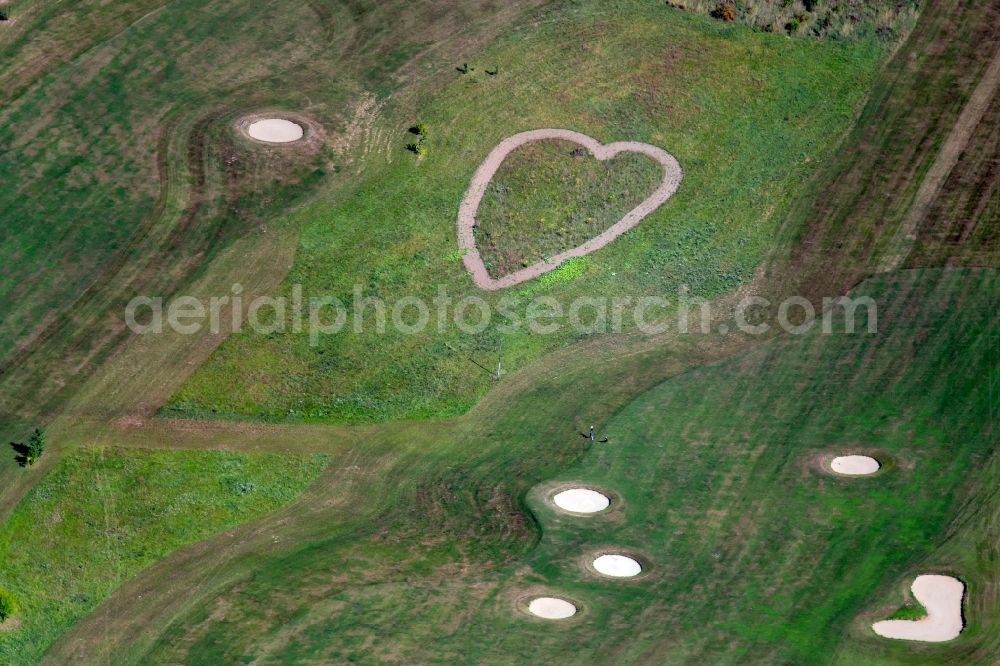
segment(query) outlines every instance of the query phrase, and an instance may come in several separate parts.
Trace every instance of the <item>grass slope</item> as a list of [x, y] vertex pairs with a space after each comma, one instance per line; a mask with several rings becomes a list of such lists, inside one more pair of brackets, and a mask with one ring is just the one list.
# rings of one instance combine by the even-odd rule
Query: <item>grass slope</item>
[[[839, 292], [866, 278], [881, 256], [888, 252], [896, 232], [909, 211], [925, 177], [994, 56], [1000, 37], [1000, 2], [970, 4], [956, 0], [928, 4], [910, 36], [885, 65], [871, 97], [846, 141], [847, 149], [838, 152], [807, 187], [800, 205], [791, 210], [780, 238], [787, 256], [787, 271], [801, 285], [800, 290], [810, 298]], [[918, 232], [915, 251], [904, 267], [941, 266], [952, 252], [959, 249], [953, 265], [996, 266], [995, 208], [990, 195], [994, 169], [996, 110], [994, 102]]]
[[[727, 293], [751, 276], [764, 257], [779, 220], [800, 185], [829, 154], [851, 122], [871, 82], [883, 47], [873, 42], [832, 43], [765, 34], [644, 1], [556, 3], [479, 55], [470, 74], [453, 73], [453, 84], [421, 104], [416, 118], [428, 126], [427, 156], [418, 162], [405, 149], [405, 129], [415, 118], [401, 119], [392, 163], [373, 168], [349, 198], [316, 202], [295, 217], [303, 229], [296, 263], [286, 280], [285, 294], [298, 282], [308, 295], [334, 295], [351, 308], [355, 285], [391, 304], [406, 295], [432, 300], [442, 284], [456, 300], [475, 292], [456, 252], [454, 228], [458, 205], [476, 167], [500, 138], [540, 126], [579, 130], [603, 141], [630, 139], [659, 145], [677, 157], [686, 175], [678, 193], [637, 228], [599, 252], [545, 278], [503, 293], [524, 298], [545, 294], [569, 301], [576, 296], [674, 295], [683, 283], [699, 298]], [[492, 366], [500, 338], [496, 323], [477, 337], [454, 330], [439, 335], [434, 325], [421, 335], [343, 331], [310, 348], [306, 334], [236, 335], [175, 395], [164, 414], [346, 422], [447, 416], [463, 413], [485, 393], [491, 382], [467, 358]], [[526, 331], [504, 336], [505, 363], [512, 370], [576, 340], [572, 332], [540, 337]], [[484, 70], [498, 65], [501, 74], [489, 77]]]
[[11, 665], [36, 663], [51, 642], [127, 579], [180, 546], [203, 540], [226, 529], [270, 513], [296, 498], [319, 475], [328, 460], [322, 454], [290, 456], [217, 452], [176, 452], [105, 449], [85, 449], [69, 454], [39, 482], [0, 530], [0, 586], [12, 590], [19, 600], [18, 629], [0, 633], [0, 662]]
[[[223, 82], [230, 91], [258, 77], [265, 60], [262, 51], [292, 64], [304, 61], [323, 40], [323, 31], [306, 5], [280, 27], [259, 20], [259, 10], [239, 3], [211, 3], [186, 6], [182, 1], [99, 46], [3, 108], [0, 146], [5, 147], [0, 176], [9, 186], [0, 190], [0, 203], [9, 222], [2, 230], [3, 262], [10, 267], [0, 282], [3, 324], [0, 328], [0, 358], [5, 358], [51, 312], [63, 310], [87, 288], [97, 270], [110, 263], [117, 251], [131, 243], [142, 221], [156, 217], [159, 192], [156, 153], [162, 130], [181, 109], [192, 106], [203, 111]], [[207, 60], [216, 63], [210, 74], [198, 66]]]
[[[259, 654], [272, 661], [302, 659], [322, 653], [329, 659], [361, 658], [371, 646], [374, 633], [370, 616], [359, 615], [364, 608], [377, 608], [379, 622], [392, 637], [383, 650], [384, 657], [399, 661], [440, 641], [441, 627], [432, 623], [437, 617], [447, 619], [444, 644], [471, 653], [456, 634], [480, 612], [490, 612], [492, 602], [510, 608], [495, 592], [501, 580], [511, 578], [511, 569], [472, 587], [450, 581], [456, 575], [467, 578], [470, 571], [495, 568], [521, 558], [533, 542], [532, 522], [519, 511], [519, 492], [575, 457], [580, 443], [576, 438], [553, 450], [551, 444], [573, 418], [590, 420], [655, 374], [654, 364], [677, 363], [678, 352], [661, 351], [624, 361], [601, 363], [599, 358], [582, 372], [569, 363], [543, 375], [534, 373], [537, 384], [499, 411], [485, 411], [461, 427], [419, 428], [411, 424], [371, 433], [383, 448], [367, 449], [360, 447], [344, 460], [345, 482], [334, 488], [320, 488], [292, 508], [266, 520], [267, 534], [257, 527], [239, 531], [247, 548], [259, 553], [286, 553], [278, 572], [286, 587], [279, 591], [271, 574], [274, 559], [244, 558], [240, 567], [228, 566], [226, 548], [191, 560], [213, 574], [209, 580], [190, 577], [191, 571], [175, 567], [177, 560], [171, 557], [140, 580], [161, 575], [151, 588], [157, 591], [158, 621], [144, 623], [144, 639], [171, 625], [170, 634], [194, 641], [191, 653], [210, 660], [225, 656], [247, 659]], [[837, 646], [842, 663], [917, 663], [950, 662], [983, 663], [996, 653], [997, 579], [996, 573], [997, 509], [1000, 505], [990, 494], [973, 494], [965, 484], [954, 497], [940, 497], [959, 510], [959, 517], [947, 532], [938, 531], [935, 543], [944, 545], [920, 564], [955, 567], [976, 589], [969, 601], [970, 625], [963, 639], [954, 645], [922, 651], [865, 641]], [[975, 363], [972, 357], [983, 345], [975, 343], [967, 353], [956, 342], [950, 365], [941, 367], [931, 395], [916, 395], [920, 405], [929, 406], [924, 424], [950, 419], [944, 433], [956, 432], [954, 412], [968, 419], [969, 432], [995, 420], [995, 401], [977, 399], [967, 406], [949, 394], [948, 373], [962, 374]], [[119, 636], [114, 608], [122, 614], [141, 619], [151, 603], [136, 604], [127, 594], [131, 586], [94, 616], [70, 637], [109, 644]], [[965, 285], [974, 295], [949, 300], [956, 286], [949, 282], [929, 301], [897, 299], [909, 304], [903, 318], [922, 311], [927, 302], [948, 301], [948, 306], [967, 307], [978, 299], [986, 300], [995, 313], [996, 302], [989, 302], [989, 293], [996, 294], [995, 277], [993, 282], [969, 280]], [[199, 601], [255, 568], [261, 573], [251, 578], [247, 595], [238, 597], [245, 607], [227, 614], [224, 604], [198, 606]], [[912, 355], [870, 355], [881, 360], [885, 378], [904, 370], [914, 359], [913, 352], [927, 352], [924, 329], [916, 328], [912, 339], [896, 337], [897, 346]], [[573, 584], [572, 577], [559, 578], [559, 566], [550, 553], [538, 557], [535, 574], [515, 565], [512, 574], [536, 576], [532, 583], [552, 581]], [[886, 616], [904, 600], [898, 592], [902, 577], [872, 594], [876, 605], [884, 602]], [[143, 662], [147, 644], [132, 635], [118, 659]], [[378, 480], [380, 462], [409, 447], [410, 453], [389, 478]], [[273, 533], [297, 535], [299, 530], [305, 537], [277, 551], [261, 549], [261, 539], [271, 542]], [[513, 660], [525, 646], [499, 640], [495, 661]], [[539, 509], [539, 516], [546, 524], [546, 539], [574, 540], [559, 528]], [[982, 472], [982, 488], [997, 488], [998, 466], [995, 461]], [[809, 646], [832, 641], [824, 634], [807, 643], [798, 640], [785, 651], [809, 651]], [[964, 439], [952, 448], [962, 455], [989, 448]], [[978, 378], [982, 386], [995, 387], [996, 371], [986, 364]], [[654, 656], [662, 654], [651, 629], [639, 634]], [[173, 613], [178, 608], [160, 600], [179, 596], [191, 598], [183, 613]], [[820, 604], [826, 609], [863, 604], [853, 597]], [[185, 651], [189, 648], [167, 642], [155, 646], [154, 654]], [[934, 525], [915, 528], [907, 524], [895, 535], [916, 533], [918, 537], [934, 530]], [[911, 293], [933, 294], [936, 277], [930, 277]], [[750, 633], [740, 635], [743, 643], [752, 639], [772, 648], [775, 641]], [[994, 339], [985, 343], [995, 349], [995, 316], [981, 329]], [[492, 405], [511, 395], [512, 378], [495, 395]], [[331, 493], [346, 493], [348, 510], [342, 504], [332, 508]], [[219, 618], [238, 624], [241, 614], [254, 617], [240, 626], [219, 627]], [[461, 594], [468, 603], [457, 617], [451, 601]], [[970, 458], [947, 461], [950, 472], [961, 471]], [[415, 617], [411, 604], [422, 599], [428, 600], [419, 610], [430, 617]], [[723, 481], [733, 485], [743, 479], [742, 467]], [[931, 363], [940, 351], [953, 348], [950, 342], [930, 350]], [[716, 618], [734, 608], [724, 597]], [[690, 364], [698, 361], [689, 348], [680, 354]], [[887, 408], [873, 398], [868, 414]], [[638, 595], [628, 601], [625, 614], [639, 606]], [[809, 418], [823, 410], [801, 407], [799, 411]], [[372, 500], [373, 509], [359, 509], [358, 500]], [[601, 469], [607, 472], [616, 461], [603, 458]], [[374, 584], [364, 590], [352, 587], [360, 580]], [[680, 440], [690, 444], [690, 433], [677, 433]], [[192, 580], [204, 580], [205, 586], [184, 586]], [[823, 354], [803, 354], [803, 360], [821, 358]], [[610, 646], [605, 653], [616, 657], [618, 646]], [[959, 324], [958, 338], [971, 335]], [[206, 437], [203, 446], [213, 446], [215, 437]], [[869, 230], [867, 218], [859, 220], [862, 230]], [[739, 368], [727, 363], [733, 375], [740, 376]], [[55, 651], [51, 659], [56, 662], [65, 652]], [[785, 609], [780, 598], [770, 608]], [[260, 638], [250, 635], [263, 626], [264, 632]], [[660, 419], [649, 427], [667, 428]], [[888, 433], [892, 442], [900, 442], [898, 434]], [[800, 364], [813, 371], [815, 365], [805, 361]], [[620, 434], [625, 434], [627, 425], [619, 422]], [[211, 618], [208, 609], [224, 611]], [[705, 639], [706, 651], [711, 654], [710, 638]], [[581, 355], [587, 355], [588, 345], [581, 345]], [[326, 624], [332, 615], [336, 628]], [[712, 389], [702, 388], [711, 400]], [[221, 545], [215, 539], [206, 548]], [[914, 416], [889, 414], [898, 419]], [[713, 469], [704, 478], [710, 483]], [[251, 432], [237, 437], [251, 439]], [[548, 417], [561, 425], [545, 422]], [[485, 643], [473, 647], [488, 649]]]
[[[95, 369], [100, 367], [129, 339], [121, 321], [125, 303], [137, 294], [170, 296], [192, 288], [216, 258], [250, 238], [249, 263], [212, 294], [226, 293], [234, 282], [279, 280], [288, 270], [281, 215], [319, 189], [336, 190], [364, 167], [354, 159], [384, 139], [367, 131], [380, 112], [371, 90], [383, 95], [414, 87], [503, 28], [536, 0], [487, 5], [467, 0], [342, 3], [337, 0], [318, 0], [293, 6], [242, 0], [182, 1], [163, 4], [127, 0], [114, 3], [19, 0], [11, 8], [18, 20], [0, 32], [0, 54], [6, 66], [0, 76], [0, 207], [3, 211], [0, 256], [5, 268], [0, 280], [0, 434], [5, 442], [49, 421]], [[243, 114], [268, 108], [292, 109], [310, 116], [324, 127], [328, 143], [320, 150], [280, 151], [236, 138], [231, 124]], [[6, 457], [0, 459], [0, 513], [4, 513], [17, 472]], [[172, 380], [189, 372], [197, 365], [174, 364]], [[425, 42], [440, 43], [428, 64]], [[265, 258], [268, 243], [277, 249]]]
[[917, 233], [917, 238], [906, 267], [920, 267], [946, 265], [977, 265], [986, 267], [1000, 265], [1000, 195], [1000, 160], [996, 159], [1000, 151], [1000, 105], [996, 96], [970, 137], [959, 163], [950, 173], [932, 207], [927, 213]]
[[[993, 515], [991, 488], [979, 485], [976, 477], [996, 457], [993, 424], [997, 417], [998, 277], [996, 271], [929, 271], [897, 273], [867, 282], [854, 295], [869, 294], [879, 302], [878, 332], [780, 338], [747, 355], [686, 373], [638, 397], [605, 426], [612, 443], [596, 446], [553, 480], [582, 481], [610, 489], [624, 499], [621, 510], [586, 520], [555, 515], [535, 490], [526, 499], [543, 532], [536, 548], [521, 540], [514, 518], [498, 500], [547, 468], [533, 443], [548, 413], [531, 407], [532, 391], [511, 408], [522, 416], [491, 429], [472, 427], [460, 434], [461, 448], [409, 468], [411, 477], [373, 522], [359, 517], [314, 535], [316, 546], [303, 546], [224, 586], [172, 622], [155, 644], [132, 645], [131, 661], [280, 663], [364, 661], [439, 663], [524, 663], [544, 654], [551, 663], [831, 663], [842, 645], [874, 663], [949, 663], [990, 649], [997, 612], [978, 597], [998, 584], [995, 568], [965, 566], [944, 547], [956, 532], [956, 511]], [[959, 642], [925, 649], [877, 639], [865, 625], [898, 609], [900, 581], [929, 568], [956, 572], [970, 585], [970, 606], [981, 610]], [[584, 573], [581, 556], [609, 544], [636, 550], [652, 565], [648, 578], [632, 582], [598, 580]], [[886, 472], [870, 479], [833, 478], [818, 469], [820, 454], [858, 446], [878, 449], [888, 463]], [[534, 589], [567, 595], [582, 604], [579, 620], [557, 627], [529, 619], [514, 609], [518, 598]], [[579, 438], [567, 430], [538, 447], [557, 459], [574, 450]], [[376, 504], [387, 497], [375, 490], [369, 500]]]

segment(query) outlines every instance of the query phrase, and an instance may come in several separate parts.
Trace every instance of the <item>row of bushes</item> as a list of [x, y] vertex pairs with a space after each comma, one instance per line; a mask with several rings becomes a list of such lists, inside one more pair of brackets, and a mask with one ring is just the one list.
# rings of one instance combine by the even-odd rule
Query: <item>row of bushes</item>
[[764, 32], [783, 32], [787, 34], [836, 39], [875, 37], [882, 39], [894, 39], [909, 30], [915, 22], [919, 9], [919, 0], [901, 0], [897, 2], [877, 0], [666, 0], [669, 6], [711, 16], [723, 21], [739, 21]]
[[417, 137], [416, 141], [407, 144], [406, 149], [412, 152], [419, 157], [425, 156], [427, 150], [425, 143], [428, 131], [427, 126], [423, 123], [418, 123], [407, 130]]

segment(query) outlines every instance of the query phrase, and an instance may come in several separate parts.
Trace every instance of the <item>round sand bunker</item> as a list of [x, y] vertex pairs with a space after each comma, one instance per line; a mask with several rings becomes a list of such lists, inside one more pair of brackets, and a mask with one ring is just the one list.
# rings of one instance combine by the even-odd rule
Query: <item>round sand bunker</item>
[[632, 558], [624, 555], [614, 554], [609, 554], [600, 556], [593, 561], [592, 566], [598, 572], [606, 576], [621, 578], [627, 578], [636, 576], [642, 572], [642, 567], [639, 562]]
[[247, 133], [251, 138], [268, 143], [288, 143], [300, 140], [305, 135], [302, 126], [289, 120], [277, 118], [257, 120], [247, 127]]
[[848, 455], [833, 458], [830, 464], [831, 469], [838, 474], [856, 476], [873, 474], [879, 470], [881, 465], [877, 459], [868, 456], [860, 455]]
[[552, 597], [539, 597], [534, 599], [529, 603], [528, 608], [529, 612], [534, 615], [541, 618], [554, 620], [570, 618], [577, 613], [577, 609], [575, 605], [563, 599]]
[[887, 638], [928, 642], [941, 642], [953, 640], [960, 634], [964, 626], [962, 615], [962, 601], [964, 593], [964, 583], [950, 576], [940, 575], [921, 575], [916, 578], [911, 587], [914, 598], [926, 608], [927, 616], [918, 620], [887, 620], [874, 623], [871, 628], [879, 635]]
[[556, 506], [565, 511], [584, 514], [595, 513], [605, 510], [610, 506], [610, 499], [602, 493], [586, 488], [571, 488], [555, 495], [552, 500]]

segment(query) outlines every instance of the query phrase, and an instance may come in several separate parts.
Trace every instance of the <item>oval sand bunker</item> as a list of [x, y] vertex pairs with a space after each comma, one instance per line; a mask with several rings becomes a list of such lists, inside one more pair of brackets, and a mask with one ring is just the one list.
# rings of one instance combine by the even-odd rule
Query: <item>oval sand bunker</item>
[[877, 459], [868, 456], [858, 455], [849, 455], [845, 456], [835, 457], [830, 464], [832, 470], [838, 474], [849, 475], [869, 475], [875, 473], [880, 469], [881, 465]]
[[538, 617], [546, 619], [565, 619], [571, 617], [576, 614], [577, 610], [575, 605], [565, 600], [552, 597], [539, 597], [534, 599], [529, 603], [528, 608], [529, 612]]
[[595, 559], [592, 564], [595, 570], [604, 575], [619, 578], [624, 578], [633, 577], [642, 572], [642, 568], [638, 561], [628, 556], [613, 554], [603, 555]]
[[247, 133], [251, 138], [270, 143], [287, 143], [297, 141], [303, 137], [304, 131], [301, 126], [288, 120], [275, 118], [256, 121], [248, 126]]
[[553, 498], [555, 505], [566, 511], [577, 513], [594, 513], [602, 511], [610, 506], [610, 498], [596, 491], [584, 488], [573, 488], [556, 494]]
[[872, 624], [872, 629], [881, 636], [896, 639], [930, 642], [941, 642], [953, 640], [960, 634], [963, 628], [962, 612], [962, 600], [964, 593], [964, 583], [950, 576], [938, 575], [921, 575], [916, 578], [911, 587], [914, 598], [923, 605], [927, 612], [927, 616], [918, 620], [886, 620]]

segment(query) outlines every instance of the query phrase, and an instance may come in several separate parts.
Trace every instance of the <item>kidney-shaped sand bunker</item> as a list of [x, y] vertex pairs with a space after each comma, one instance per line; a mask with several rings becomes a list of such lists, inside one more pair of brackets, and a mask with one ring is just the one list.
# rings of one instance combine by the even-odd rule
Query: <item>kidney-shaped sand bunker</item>
[[965, 587], [962, 582], [950, 576], [930, 574], [917, 576], [911, 587], [914, 598], [923, 605], [927, 613], [926, 617], [918, 620], [888, 620], [877, 622], [872, 625], [873, 631], [883, 637], [895, 639], [928, 642], [943, 642], [955, 639], [963, 631], [962, 603]]

